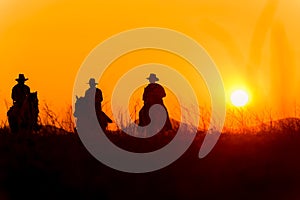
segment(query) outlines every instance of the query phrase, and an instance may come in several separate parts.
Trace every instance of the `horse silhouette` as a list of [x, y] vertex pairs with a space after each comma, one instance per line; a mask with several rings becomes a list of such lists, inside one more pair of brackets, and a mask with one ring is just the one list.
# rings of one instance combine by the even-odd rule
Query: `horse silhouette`
[[77, 126], [79, 126], [83, 124], [86, 126], [90, 123], [92, 118], [93, 118], [93, 112], [95, 112], [99, 124], [103, 131], [105, 131], [108, 125], [108, 123], [112, 123], [112, 120], [101, 110], [99, 110], [95, 109], [95, 106], [88, 98], [84, 97], [78, 97], [76, 96], [75, 110], [74, 115], [77, 119]]
[[38, 122], [38, 113], [39, 115], [38, 101], [37, 92], [33, 92], [26, 96], [25, 100], [24, 101], [20, 107], [16, 105], [12, 106], [7, 113], [9, 125], [12, 133], [27, 132], [37, 131], [39, 129]]

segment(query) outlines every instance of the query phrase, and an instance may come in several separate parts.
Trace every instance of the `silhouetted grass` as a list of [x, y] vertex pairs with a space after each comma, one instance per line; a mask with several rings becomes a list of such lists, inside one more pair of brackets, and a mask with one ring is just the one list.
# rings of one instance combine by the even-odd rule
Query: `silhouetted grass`
[[[295, 199], [300, 198], [298, 190], [300, 186], [300, 120], [296, 118], [289, 118], [278, 120], [263, 119], [266, 115], [262, 115], [257, 126], [251, 127], [247, 122], [251, 113], [247, 110], [242, 114], [247, 114], [242, 120], [236, 117], [238, 123], [245, 125], [230, 132], [230, 127], [225, 130], [215, 147], [209, 155], [202, 159], [198, 159], [198, 153], [205, 135], [203, 131], [207, 125], [200, 127], [192, 144], [182, 157], [169, 166], [156, 172], [141, 174], [132, 174], [120, 172], [112, 169], [97, 161], [84, 147], [77, 134], [72, 130], [67, 132], [60, 123], [55, 122], [55, 115], [48, 115], [48, 124], [44, 124], [41, 130], [37, 133], [26, 135], [12, 135], [4, 122], [0, 131], [0, 199], [58, 199], [62, 198], [73, 199], [221, 199]], [[138, 152], [147, 152], [159, 149], [169, 143], [175, 135], [178, 127], [178, 123], [173, 130], [166, 132], [161, 132], [151, 138], [143, 139], [132, 137], [119, 130], [106, 132], [107, 137], [118, 146], [129, 151]], [[202, 118], [206, 123], [210, 120]], [[173, 125], [177, 122], [173, 121]]]
[[[76, 134], [56, 133], [51, 134], [13, 135], [7, 132], [7, 128], [0, 129], [0, 150], [1, 166], [0, 175], [1, 197], [11, 197], [11, 199], [18, 199], [28, 197], [39, 199], [67, 198], [82, 199], [197, 199], [296, 199], [300, 197], [298, 190], [300, 185], [300, 135], [298, 123], [299, 119], [286, 119], [273, 122], [272, 131], [268, 128], [255, 134], [251, 133], [237, 134], [222, 134], [217, 144], [211, 153], [203, 159], [198, 159], [198, 153], [204, 136], [203, 132], [198, 132], [196, 138], [191, 146], [183, 156], [171, 165], [159, 171], [143, 174], [129, 174], [116, 171], [100, 163], [89, 154]], [[174, 136], [175, 132], [161, 133], [145, 141], [138, 139], [131, 138], [120, 131], [107, 132], [110, 139], [121, 147], [125, 149], [137, 152], [143, 152], [158, 149], [170, 141]]]

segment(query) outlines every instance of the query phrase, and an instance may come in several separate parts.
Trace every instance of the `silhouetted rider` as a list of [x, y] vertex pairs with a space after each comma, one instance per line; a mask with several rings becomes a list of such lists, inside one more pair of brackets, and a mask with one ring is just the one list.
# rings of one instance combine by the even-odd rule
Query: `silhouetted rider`
[[97, 112], [101, 111], [102, 110], [101, 106], [101, 102], [103, 101], [102, 91], [98, 88], [95, 86], [99, 83], [96, 83], [94, 78], [91, 78], [88, 83], [90, 87], [85, 93], [85, 97], [87, 98], [88, 102], [93, 102], [94, 99], [95, 103], [95, 108]]
[[[154, 81], [149, 84], [148, 85], [144, 90], [143, 97], [144, 104], [149, 105], [159, 104], [163, 105], [163, 99], [166, 95], [164, 88], [160, 85], [154, 82]], [[154, 79], [156, 78], [155, 76]]]
[[13, 104], [19, 107], [21, 107], [23, 103], [27, 96], [28, 95], [30, 94], [30, 89], [26, 84], [25, 86], [25, 81], [29, 80], [27, 79], [29, 78], [25, 78], [24, 74], [19, 74], [19, 77], [16, 79], [15, 80], [19, 83], [12, 88], [12, 92], [11, 97], [13, 100]]
[[[139, 113], [139, 125], [141, 126], [145, 126], [149, 124], [151, 120], [149, 116], [149, 110], [151, 106], [155, 104], [159, 104], [164, 107], [165, 111], [166, 111], [167, 117], [164, 128], [166, 129], [164, 130], [168, 130], [172, 129], [172, 126], [169, 117], [168, 112], [163, 102], [163, 98], [167, 96], [166, 95], [164, 88], [159, 84], [155, 82], [160, 80], [156, 77], [156, 74], [151, 73], [149, 77], [146, 79], [148, 79], [150, 83], [145, 87], [143, 95], [144, 106], [142, 108]], [[160, 116], [155, 116], [156, 118]]]
[[[97, 117], [99, 122], [102, 129], [105, 130], [107, 126], [107, 123], [112, 123], [112, 120], [102, 111], [102, 107], [101, 104], [103, 100], [102, 91], [98, 88], [96, 86], [97, 84], [94, 78], [90, 78], [89, 83], [88, 83], [90, 87], [85, 93], [85, 97], [89, 106], [93, 106], [93, 102], [94, 102], [96, 114]], [[85, 111], [88, 112], [92, 110], [90, 110]], [[87, 108], [90, 109], [90, 107]]]

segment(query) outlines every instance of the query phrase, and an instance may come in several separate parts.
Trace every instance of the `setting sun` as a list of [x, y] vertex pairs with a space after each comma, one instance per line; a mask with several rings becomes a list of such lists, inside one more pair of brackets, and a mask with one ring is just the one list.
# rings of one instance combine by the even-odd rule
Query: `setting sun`
[[231, 102], [234, 106], [239, 107], [245, 106], [249, 101], [249, 97], [248, 93], [244, 90], [236, 90], [232, 92], [231, 97]]

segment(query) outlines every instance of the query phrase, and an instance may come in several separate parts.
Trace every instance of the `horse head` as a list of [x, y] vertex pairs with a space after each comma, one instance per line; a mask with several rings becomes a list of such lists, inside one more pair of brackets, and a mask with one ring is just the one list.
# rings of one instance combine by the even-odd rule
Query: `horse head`
[[37, 91], [35, 92], [33, 92], [28, 95], [28, 97], [27, 97], [29, 102], [34, 104], [38, 104], [38, 102]]
[[75, 109], [74, 116], [77, 117], [84, 111], [86, 102], [84, 97], [80, 97], [76, 96]]

